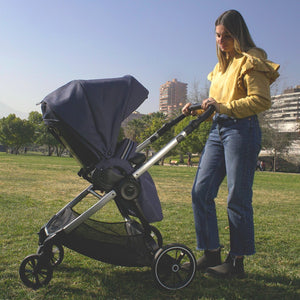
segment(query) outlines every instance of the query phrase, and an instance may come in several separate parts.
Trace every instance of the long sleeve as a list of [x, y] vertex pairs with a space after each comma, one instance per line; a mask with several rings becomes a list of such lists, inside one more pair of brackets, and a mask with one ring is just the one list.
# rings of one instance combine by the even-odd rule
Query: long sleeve
[[220, 113], [225, 114], [239, 118], [244, 118], [252, 115], [257, 114], [270, 108], [271, 104], [270, 88], [269, 87], [270, 83], [268, 79], [263, 72], [253, 70], [251, 73], [247, 74], [244, 78], [243, 83], [247, 92], [247, 96], [242, 98], [237, 99], [225, 104], [220, 104]]
[[278, 71], [279, 65], [267, 60], [263, 57], [257, 57], [260, 53], [259, 49], [253, 49], [246, 53], [238, 54], [231, 62], [224, 73], [221, 72], [218, 63], [213, 71], [208, 75], [208, 79], [211, 80], [210, 97], [214, 98], [220, 105], [220, 113], [239, 118], [243, 118], [257, 114], [270, 108], [271, 104], [270, 88], [270, 84], [275, 81], [279, 75]]

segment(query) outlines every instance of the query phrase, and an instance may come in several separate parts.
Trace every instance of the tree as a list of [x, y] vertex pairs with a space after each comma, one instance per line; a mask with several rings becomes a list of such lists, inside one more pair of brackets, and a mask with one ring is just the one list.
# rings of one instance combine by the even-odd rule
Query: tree
[[261, 126], [262, 136], [262, 149], [271, 151], [273, 158], [273, 170], [275, 173], [277, 166], [276, 168], [277, 158], [281, 155], [279, 154], [288, 153], [289, 148], [295, 137], [293, 133], [284, 132], [278, 131], [278, 125], [276, 124], [271, 125], [269, 121], [262, 112], [259, 116], [259, 121]]
[[[196, 129], [180, 143], [179, 149], [182, 154], [185, 154], [189, 152], [194, 153], [201, 153], [207, 140], [208, 136], [211, 126], [211, 122], [210, 121], [206, 121], [202, 123], [198, 126], [200, 127]], [[188, 117], [187, 117], [178, 124], [176, 125], [174, 130], [176, 135], [180, 133], [189, 123], [194, 117], [190, 116]]]
[[[150, 114], [146, 120], [145, 118], [145, 127], [141, 134], [139, 138], [139, 142], [142, 142], [152, 135], [154, 133], [164, 125], [168, 120], [166, 115], [160, 112]], [[153, 142], [149, 148], [153, 149], [156, 153], [157, 152], [165, 146], [173, 137], [174, 136], [173, 129], [170, 129], [170, 130], [166, 132], [154, 142]], [[161, 163], [162, 165], [164, 162], [164, 158], [162, 158]], [[171, 151], [167, 154], [171, 155]]]
[[57, 156], [61, 156], [65, 148], [64, 147], [60, 142], [56, 140], [52, 134], [49, 131], [43, 120], [42, 116], [43, 115], [38, 112], [34, 111], [29, 114], [28, 120], [32, 125], [34, 128], [34, 133], [33, 140], [36, 145], [43, 146], [47, 146], [48, 156], [52, 155], [54, 151], [56, 152]]
[[[167, 116], [160, 112], [156, 112], [149, 115], [145, 115], [141, 118], [132, 120], [128, 123], [125, 130], [126, 132], [126, 136], [136, 142], [140, 144], [148, 138], [160, 128], [167, 122]], [[145, 149], [146, 153], [146, 157], [148, 157], [148, 153], [150, 149], [157, 151], [161, 149], [169, 140], [171, 140], [174, 135], [172, 129], [167, 132], [157, 140], [150, 145]], [[162, 162], [163, 164], [163, 159]]]
[[140, 118], [142, 119], [134, 119], [128, 122], [125, 129], [126, 135], [126, 137], [132, 140], [133, 141], [138, 143], [139, 137], [143, 131], [146, 125], [145, 122], [144, 118]]
[[200, 82], [196, 80], [193, 81], [192, 87], [188, 96], [188, 101], [192, 103], [202, 103], [203, 100], [209, 97], [209, 86], [207, 80], [204, 87], [202, 88], [200, 88]]
[[118, 138], [118, 142], [122, 141], [125, 137], [125, 132], [123, 127], [120, 127], [119, 135]]
[[0, 120], [0, 142], [4, 145], [10, 148], [11, 153], [18, 154], [21, 147], [23, 147], [31, 143], [33, 138], [34, 132], [34, 127], [29, 121], [20, 119], [15, 114], [11, 114], [7, 117], [5, 117]]
[[[201, 153], [207, 140], [208, 136], [211, 126], [211, 122], [207, 121], [202, 123], [199, 128], [194, 130], [188, 137], [181, 142], [177, 148], [181, 156], [189, 152], [192, 153]], [[188, 96], [188, 102], [195, 103], [201, 103], [204, 99], [208, 98], [209, 92], [209, 86], [207, 81], [205, 85], [201, 90], [199, 81], [195, 80], [192, 85], [192, 87]], [[174, 131], [175, 135], [179, 134], [189, 123], [189, 122], [196, 117], [187, 117], [175, 126]], [[180, 111], [178, 115], [182, 112]]]
[[33, 142], [39, 144], [39, 140], [41, 137], [41, 129], [42, 125], [46, 126], [43, 123], [43, 119], [41, 114], [40, 113], [36, 111], [33, 111], [29, 113], [28, 121], [33, 125], [34, 129]]

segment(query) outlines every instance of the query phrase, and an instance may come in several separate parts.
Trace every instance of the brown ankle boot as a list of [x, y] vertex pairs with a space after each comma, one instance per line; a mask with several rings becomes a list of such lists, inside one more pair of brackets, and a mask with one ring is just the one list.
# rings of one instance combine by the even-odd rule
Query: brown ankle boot
[[224, 263], [216, 266], [214, 267], [210, 267], [206, 270], [206, 274], [218, 277], [228, 278], [232, 277], [236, 277], [243, 278], [245, 274], [243, 261], [244, 257], [236, 258], [238, 257], [233, 257], [229, 254], [226, 259]]
[[214, 251], [206, 250], [204, 251], [204, 255], [197, 260], [197, 269], [201, 271], [203, 271], [207, 269], [209, 267], [213, 267], [221, 264], [221, 249], [216, 250], [218, 251]]
[[[204, 251], [204, 255], [197, 260], [197, 270], [204, 271], [209, 267], [211, 267], [216, 266], [221, 264], [221, 246], [218, 250], [214, 251], [206, 250]], [[182, 265], [183, 270], [184, 269], [189, 269], [190, 265], [190, 263], [186, 263]]]

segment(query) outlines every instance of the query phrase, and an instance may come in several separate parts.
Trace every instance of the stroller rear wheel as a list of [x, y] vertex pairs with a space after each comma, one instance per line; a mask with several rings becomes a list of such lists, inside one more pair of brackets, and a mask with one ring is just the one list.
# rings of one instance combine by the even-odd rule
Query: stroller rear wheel
[[[177, 290], [185, 287], [190, 284], [194, 277], [196, 270], [196, 261], [193, 252], [183, 244], [174, 243], [165, 246], [158, 250], [154, 258], [152, 266], [152, 272], [155, 280], [158, 285], [163, 288], [169, 290]], [[182, 268], [184, 263], [189, 263], [189, 268]]]
[[37, 289], [44, 285], [48, 284], [52, 278], [53, 270], [50, 264], [51, 263], [43, 264], [42, 264], [40, 259], [40, 255], [36, 254], [34, 254], [26, 257], [22, 262], [19, 269], [19, 274], [21, 279], [26, 286], [35, 289]]

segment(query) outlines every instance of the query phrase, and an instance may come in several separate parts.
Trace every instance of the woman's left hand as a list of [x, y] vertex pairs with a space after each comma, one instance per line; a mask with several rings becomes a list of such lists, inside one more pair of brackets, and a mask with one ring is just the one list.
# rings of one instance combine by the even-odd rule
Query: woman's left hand
[[219, 114], [219, 103], [217, 102], [216, 101], [214, 98], [208, 98], [204, 100], [203, 99], [202, 105], [201, 105], [204, 110], [207, 110], [210, 105], [213, 105], [215, 108], [217, 113], [218, 112]]

